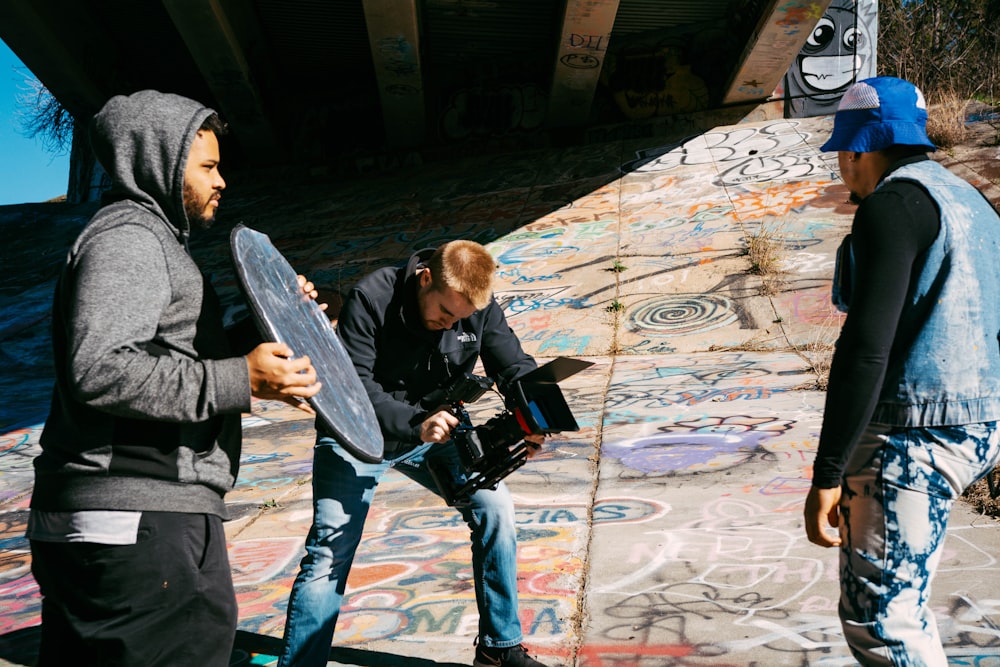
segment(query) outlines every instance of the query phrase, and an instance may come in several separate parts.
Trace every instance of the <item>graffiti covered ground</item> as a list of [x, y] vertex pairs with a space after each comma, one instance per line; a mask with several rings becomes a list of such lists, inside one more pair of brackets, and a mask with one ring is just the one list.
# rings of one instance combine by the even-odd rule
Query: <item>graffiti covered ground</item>
[[[851, 664], [837, 620], [836, 554], [807, 544], [800, 517], [821, 420], [824, 394], [815, 390], [809, 359], [835, 341], [841, 318], [828, 304], [834, 252], [854, 213], [831, 156], [817, 150], [830, 129], [829, 118], [748, 122], [673, 141], [637, 139], [511, 156], [488, 156], [338, 182], [273, 183], [231, 175], [218, 229], [196, 238], [195, 251], [235, 318], [242, 309], [228, 260], [226, 228], [239, 221], [266, 233], [295, 267], [330, 292], [343, 292], [372, 268], [400, 262], [414, 250], [454, 238], [472, 238], [487, 244], [498, 261], [498, 299], [527, 350], [541, 358], [578, 355], [596, 364], [561, 385], [581, 429], [554, 437], [541, 455], [508, 478], [518, 506], [521, 618], [527, 644], [545, 663], [590, 667]], [[465, 526], [441, 501], [391, 472], [379, 491], [349, 583], [330, 664], [448, 667], [470, 664], [477, 620]], [[31, 489], [31, 467], [51, 388], [47, 306], [62, 255], [93, 207], [56, 207], [40, 217], [35, 207], [0, 208], [5, 240], [0, 288], [2, 387], [9, 398], [0, 412], [0, 466], [2, 513], [0, 665], [31, 664], [41, 606], [23, 535]], [[240, 630], [232, 665], [274, 665], [284, 622], [284, 610], [310, 520], [311, 421], [281, 404], [258, 401], [244, 420], [245, 444], [239, 481], [228, 497], [230, 556], [240, 607]], [[997, 525], [960, 506], [953, 517], [933, 599], [951, 665], [1000, 666], [1000, 587]], [[779, 273], [769, 287], [747, 271], [746, 242], [765, 237], [780, 258]], [[476, 424], [496, 414], [497, 400], [486, 397], [471, 407]]]

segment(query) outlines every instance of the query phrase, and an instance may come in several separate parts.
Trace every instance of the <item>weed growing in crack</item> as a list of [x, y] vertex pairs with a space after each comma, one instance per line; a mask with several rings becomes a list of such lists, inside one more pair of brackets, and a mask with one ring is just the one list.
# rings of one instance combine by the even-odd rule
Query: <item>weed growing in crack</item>
[[758, 231], [746, 236], [746, 255], [750, 263], [748, 272], [755, 275], [768, 276], [779, 272], [779, 268], [782, 260], [781, 245], [774, 232], [775, 230], [762, 226]]

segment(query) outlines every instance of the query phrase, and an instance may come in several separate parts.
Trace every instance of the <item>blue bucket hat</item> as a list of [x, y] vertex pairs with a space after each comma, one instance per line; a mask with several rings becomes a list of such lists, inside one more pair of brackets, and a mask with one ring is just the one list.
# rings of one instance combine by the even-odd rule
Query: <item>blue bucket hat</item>
[[936, 148], [926, 134], [927, 109], [925, 100], [919, 89], [910, 82], [898, 78], [885, 76], [866, 79], [853, 84], [843, 95], [834, 118], [834, 130], [829, 140], [821, 147], [822, 151], [869, 152], [882, 150], [897, 145], [922, 146], [933, 152]]

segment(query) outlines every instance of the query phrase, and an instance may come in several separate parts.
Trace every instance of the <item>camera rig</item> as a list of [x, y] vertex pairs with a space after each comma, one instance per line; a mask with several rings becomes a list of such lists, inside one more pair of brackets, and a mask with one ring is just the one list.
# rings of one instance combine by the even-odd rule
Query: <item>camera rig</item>
[[467, 373], [454, 379], [451, 383], [428, 398], [437, 405], [448, 404], [460, 423], [451, 432], [467, 481], [458, 485], [443, 464], [430, 464], [430, 471], [441, 494], [449, 505], [454, 506], [467, 502], [470, 495], [483, 488], [495, 489], [502, 480], [527, 462], [529, 444], [524, 441], [526, 435], [543, 435], [580, 430], [556, 382], [589, 366], [592, 362], [566, 358], [559, 358], [514, 382], [505, 398], [505, 409], [481, 425], [474, 427], [465, 406], [477, 400], [493, 388], [492, 378]]

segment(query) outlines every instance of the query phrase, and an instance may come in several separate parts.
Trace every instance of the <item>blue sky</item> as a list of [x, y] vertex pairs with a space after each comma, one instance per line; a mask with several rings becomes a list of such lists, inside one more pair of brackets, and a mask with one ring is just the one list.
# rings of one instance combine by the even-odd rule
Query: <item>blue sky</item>
[[26, 80], [34, 76], [0, 39], [0, 205], [41, 202], [66, 194], [69, 169], [69, 151], [59, 154], [48, 151], [41, 140], [26, 138], [20, 117], [17, 97], [25, 92]]

